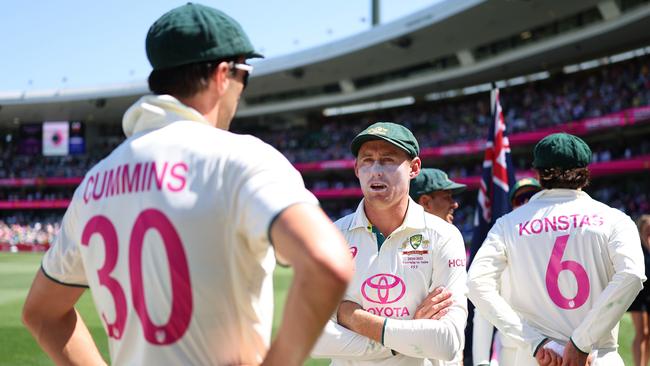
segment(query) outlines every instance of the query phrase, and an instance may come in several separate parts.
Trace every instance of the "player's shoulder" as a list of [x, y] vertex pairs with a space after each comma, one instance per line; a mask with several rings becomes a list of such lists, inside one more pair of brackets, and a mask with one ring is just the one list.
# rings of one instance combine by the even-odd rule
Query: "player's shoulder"
[[441, 240], [445, 240], [462, 238], [462, 235], [456, 226], [437, 216], [423, 211], [425, 227], [429, 234], [436, 237]]
[[190, 122], [172, 123], [167, 135], [175, 139], [184, 138], [183, 149], [207, 159], [224, 159], [240, 165], [269, 164], [290, 165], [286, 158], [272, 146], [257, 137], [246, 134], [240, 134], [212, 127], [208, 125]]
[[613, 224], [623, 221], [628, 221], [632, 222], [632, 220], [627, 214], [620, 210], [597, 200], [584, 193], [585, 199], [588, 200], [591, 212], [600, 216], [605, 220], [603, 221]]
[[334, 220], [334, 224], [339, 230], [344, 232], [350, 228], [352, 224], [355, 219], [355, 214], [357, 214], [353, 212], [340, 218], [335, 221]]

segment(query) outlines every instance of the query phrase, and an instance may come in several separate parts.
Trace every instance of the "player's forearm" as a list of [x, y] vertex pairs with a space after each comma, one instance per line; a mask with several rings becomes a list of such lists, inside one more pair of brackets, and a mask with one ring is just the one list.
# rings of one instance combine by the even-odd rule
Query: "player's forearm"
[[405, 320], [395, 319], [388, 319], [384, 331], [384, 345], [389, 348], [407, 356], [450, 361], [462, 350], [467, 313], [465, 309], [459, 306], [453, 309], [440, 320], [424, 319]]
[[571, 338], [576, 347], [583, 352], [587, 353], [591, 352], [593, 346], [613, 328], [618, 323], [625, 312], [643, 286], [641, 278], [637, 275], [624, 272], [615, 274], [612, 280], [598, 298], [594, 306], [580, 325], [573, 333]]
[[325, 327], [324, 331], [318, 340], [311, 353], [311, 357], [316, 358], [333, 358], [351, 360], [369, 360], [380, 359], [393, 356], [389, 348], [383, 347], [380, 343], [373, 341], [368, 338], [350, 330], [333, 321], [329, 321]]
[[348, 279], [346, 275], [334, 273], [334, 266], [330, 267], [327, 262], [312, 261], [309, 265], [302, 263], [296, 266], [294, 277], [286, 302], [281, 326], [265, 360], [265, 364], [292, 365], [300, 365], [308, 355], [326, 323], [335, 310], [346, 288]]
[[470, 278], [468, 282], [468, 289], [469, 287], [468, 297], [485, 318], [487, 320], [503, 333], [517, 341], [523, 346], [524, 338], [522, 322], [518, 315], [498, 292], [496, 285], [491, 280], [474, 277], [470, 268]]
[[26, 326], [41, 347], [57, 365], [105, 365], [106, 363], [102, 358], [84, 322], [76, 310], [72, 309], [67, 313], [62, 316], [57, 318], [49, 317], [48, 314], [25, 314], [23, 320]]
[[481, 315], [479, 310], [477, 308], [474, 313], [473, 323], [472, 346], [472, 357], [475, 365], [489, 364], [492, 345], [494, 326]]

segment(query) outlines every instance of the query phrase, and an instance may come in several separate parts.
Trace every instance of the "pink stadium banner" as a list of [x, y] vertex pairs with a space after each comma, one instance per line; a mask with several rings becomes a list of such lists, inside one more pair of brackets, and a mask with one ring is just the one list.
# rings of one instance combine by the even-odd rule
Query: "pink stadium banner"
[[49, 248], [49, 244], [30, 244], [22, 243], [13, 245], [6, 243], [0, 243], [0, 252], [45, 252]]
[[53, 177], [49, 178], [10, 178], [0, 179], [0, 186], [9, 187], [36, 186], [72, 186], [80, 184], [83, 178], [81, 177]]
[[[599, 130], [641, 123], [650, 122], [650, 106], [644, 106], [610, 114], [605, 116], [589, 118], [531, 132], [514, 133], [509, 136], [511, 146], [517, 146], [533, 144], [549, 134], [559, 132], [565, 132], [577, 135], [586, 135]], [[485, 141], [480, 139], [473, 141], [463, 142], [432, 148], [423, 148], [420, 155], [423, 158], [439, 158], [457, 155], [466, 155], [483, 153]], [[317, 171], [350, 169], [354, 167], [354, 160], [336, 160], [293, 164], [301, 173]]]
[[[594, 163], [589, 166], [592, 177], [596, 177], [644, 171], [650, 171], [650, 154], [629, 159], [606, 162]], [[58, 200], [18, 201], [0, 201], [0, 209], [66, 209], [71, 200], [65, 199]], [[329, 199], [360, 198], [362, 193], [360, 188], [341, 188], [336, 189], [316, 189], [312, 191], [318, 199]], [[466, 184], [470, 190], [478, 189], [480, 180], [480, 176], [471, 176], [467, 177], [451, 178], [458, 183]], [[534, 177], [535, 173], [531, 170], [517, 172], [516, 178]]]
[[58, 199], [56, 200], [24, 200], [4, 201], [0, 201], [0, 209], [6, 209], [4, 210], [12, 209], [16, 210], [17, 209], [65, 209], [69, 205], [70, 199]]

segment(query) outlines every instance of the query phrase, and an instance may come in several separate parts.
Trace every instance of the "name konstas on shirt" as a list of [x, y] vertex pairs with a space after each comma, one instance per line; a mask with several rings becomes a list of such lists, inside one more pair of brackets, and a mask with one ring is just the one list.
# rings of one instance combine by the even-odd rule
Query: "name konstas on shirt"
[[545, 232], [569, 231], [573, 229], [580, 228], [587, 226], [602, 226], [604, 223], [604, 218], [597, 214], [572, 214], [568, 215], [554, 215], [522, 221], [516, 225], [519, 236], [525, 236], [539, 234]]

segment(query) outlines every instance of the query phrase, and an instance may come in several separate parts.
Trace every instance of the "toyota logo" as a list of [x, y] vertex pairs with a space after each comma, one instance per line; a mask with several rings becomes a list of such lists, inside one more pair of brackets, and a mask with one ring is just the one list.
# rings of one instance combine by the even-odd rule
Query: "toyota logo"
[[390, 304], [399, 300], [404, 296], [406, 289], [405, 284], [401, 278], [391, 274], [377, 274], [365, 280], [361, 287], [361, 291], [364, 298], [372, 303], [385, 304]]

